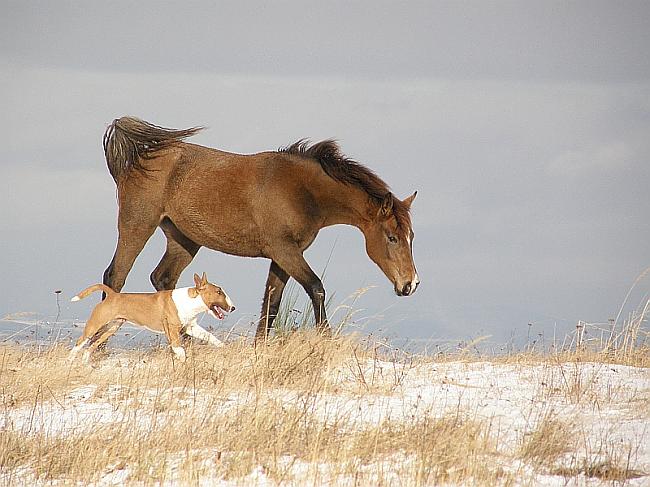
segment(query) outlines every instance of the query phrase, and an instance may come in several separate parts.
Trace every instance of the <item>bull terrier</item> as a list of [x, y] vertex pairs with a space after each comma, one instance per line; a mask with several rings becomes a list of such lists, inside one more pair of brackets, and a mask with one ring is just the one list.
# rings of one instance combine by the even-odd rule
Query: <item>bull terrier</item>
[[197, 324], [197, 315], [208, 310], [218, 319], [223, 319], [225, 312], [235, 311], [234, 304], [222, 288], [209, 282], [205, 273], [200, 277], [194, 273], [195, 286], [151, 293], [117, 293], [104, 284], [95, 284], [85, 289], [71, 299], [74, 303], [97, 291], [103, 291], [107, 297], [94, 308], [81, 336], [69, 354], [68, 360], [73, 361], [80, 349], [90, 343], [83, 356], [83, 361], [88, 362], [93, 351], [119, 330], [125, 321], [144, 327], [154, 332], [165, 334], [175, 355], [180, 361], [185, 362], [186, 355], [180, 341], [180, 332], [205, 341], [215, 346], [224, 346], [221, 341]]

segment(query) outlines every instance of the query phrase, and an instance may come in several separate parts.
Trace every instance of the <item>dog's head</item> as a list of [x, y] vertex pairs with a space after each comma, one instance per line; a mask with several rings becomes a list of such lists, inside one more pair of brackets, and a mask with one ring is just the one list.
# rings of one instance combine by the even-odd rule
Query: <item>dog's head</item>
[[189, 290], [189, 296], [193, 298], [200, 296], [206, 306], [215, 317], [219, 319], [223, 319], [226, 312], [230, 312], [235, 310], [234, 304], [224, 290], [220, 287], [208, 282], [206, 274], [205, 272], [200, 278], [198, 274], [194, 274], [194, 279], [195, 287]]

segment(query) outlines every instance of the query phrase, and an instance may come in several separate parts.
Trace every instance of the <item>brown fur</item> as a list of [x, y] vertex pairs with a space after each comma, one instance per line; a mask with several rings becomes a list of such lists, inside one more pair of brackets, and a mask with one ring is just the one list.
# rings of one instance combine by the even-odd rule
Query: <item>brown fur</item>
[[[181, 322], [178, 311], [172, 297], [172, 290], [161, 291], [154, 293], [119, 293], [102, 284], [95, 284], [85, 289], [74, 297], [72, 301], [78, 301], [97, 291], [102, 290], [106, 293], [106, 298], [94, 308], [81, 335], [77, 341], [70, 358], [73, 359], [80, 347], [87, 341], [92, 342], [87, 352], [88, 355], [115, 334], [125, 321], [145, 327], [156, 332], [164, 333], [172, 347], [180, 347], [180, 334], [186, 323]], [[200, 296], [207, 310], [217, 306], [226, 311], [230, 311], [232, 307], [228, 304], [226, 296], [219, 287], [207, 281], [207, 277], [204, 273], [202, 278], [194, 274], [195, 287], [188, 289], [188, 295], [192, 298]]]
[[354, 225], [364, 233], [367, 253], [391, 281], [398, 295], [411, 295], [418, 283], [411, 250], [412, 232], [409, 210], [415, 194], [403, 201], [394, 197], [385, 183], [369, 169], [343, 156], [332, 140], [311, 145], [303, 140], [277, 152], [266, 152], [250, 155], [239, 155], [184, 142], [180, 139], [197, 132], [197, 128], [178, 131], [158, 127], [131, 117], [124, 117], [113, 122], [106, 132], [104, 144], [108, 166], [117, 183], [119, 207], [118, 225], [119, 237], [116, 252], [104, 275], [104, 284], [120, 291], [135, 259], [154, 230], [160, 225], [167, 238], [167, 250], [150, 277], [157, 290], [173, 289], [183, 270], [202, 246], [239, 256], [271, 258], [257, 336], [266, 336], [278, 309], [283, 289], [289, 277], [295, 278], [310, 296], [319, 329], [329, 331], [324, 308], [325, 294], [321, 281], [301, 255], [311, 244], [322, 227], [338, 224]]
[[390, 198], [393, 206], [393, 214], [397, 220], [398, 226], [406, 231], [410, 228], [409, 206], [393, 196], [388, 185], [371, 170], [341, 153], [340, 149], [334, 140], [326, 140], [310, 145], [309, 140], [303, 139], [287, 147], [280, 149], [279, 152], [298, 155], [304, 158], [317, 162], [328, 176], [338, 181], [364, 190], [376, 204], [381, 205], [386, 198]]

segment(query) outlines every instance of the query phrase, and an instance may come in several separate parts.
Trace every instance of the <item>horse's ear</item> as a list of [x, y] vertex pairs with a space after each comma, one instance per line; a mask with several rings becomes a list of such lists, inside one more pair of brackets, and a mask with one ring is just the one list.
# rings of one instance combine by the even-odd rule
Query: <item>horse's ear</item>
[[201, 286], [201, 278], [195, 273], [193, 277], [196, 288], [200, 288]]
[[201, 280], [201, 284], [205, 286], [206, 284], [207, 286], [208, 282], [207, 276], [205, 272], [203, 272]]
[[415, 191], [412, 195], [403, 200], [403, 202], [410, 210], [412, 203], [416, 197], [417, 195], [417, 191]]
[[388, 192], [384, 197], [381, 203], [379, 211], [378, 216], [382, 218], [388, 218], [392, 214], [393, 204], [393, 197], [392, 193]]

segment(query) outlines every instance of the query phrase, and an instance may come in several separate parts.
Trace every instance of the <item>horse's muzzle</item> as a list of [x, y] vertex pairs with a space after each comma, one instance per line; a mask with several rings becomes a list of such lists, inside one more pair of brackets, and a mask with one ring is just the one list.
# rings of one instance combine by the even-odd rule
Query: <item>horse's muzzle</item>
[[417, 288], [419, 284], [419, 281], [416, 277], [416, 280], [407, 282], [404, 286], [400, 289], [396, 287], [395, 291], [398, 296], [409, 296], [413, 294]]

